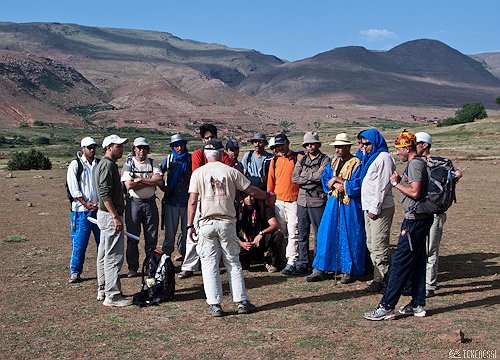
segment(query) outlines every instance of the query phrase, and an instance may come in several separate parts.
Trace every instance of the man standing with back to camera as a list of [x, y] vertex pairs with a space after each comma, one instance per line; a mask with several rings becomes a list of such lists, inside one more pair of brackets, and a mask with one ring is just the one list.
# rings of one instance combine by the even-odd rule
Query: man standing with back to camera
[[238, 314], [246, 314], [256, 311], [256, 307], [249, 302], [244, 282], [242, 267], [239, 259], [240, 247], [236, 231], [236, 212], [234, 201], [237, 190], [242, 191], [258, 199], [267, 200], [270, 204], [274, 204], [275, 196], [250, 185], [250, 181], [239, 171], [220, 162], [224, 150], [222, 144], [219, 140], [213, 139], [204, 144], [204, 152], [208, 162], [193, 172], [190, 183], [189, 190], [190, 195], [188, 205], [188, 238], [192, 238], [196, 233], [194, 222], [199, 200], [200, 202], [198, 240], [197, 248], [201, 261], [204, 288], [207, 299], [209, 314], [215, 317], [219, 317], [224, 315], [221, 305], [223, 296], [219, 265], [221, 257], [227, 270], [233, 301], [237, 304]]

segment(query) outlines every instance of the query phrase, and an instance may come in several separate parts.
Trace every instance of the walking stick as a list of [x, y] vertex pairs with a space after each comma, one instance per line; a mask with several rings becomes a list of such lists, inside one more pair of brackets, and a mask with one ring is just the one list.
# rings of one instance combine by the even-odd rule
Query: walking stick
[[338, 193], [338, 199], [337, 197], [338, 203], [337, 222], [337, 226], [336, 247], [335, 271], [335, 281], [334, 285], [337, 286], [338, 265], [338, 256], [339, 258], [338, 252], [339, 248], [340, 230], [340, 218], [341, 204], [343, 197], [343, 196], [338, 190], [337, 195]]

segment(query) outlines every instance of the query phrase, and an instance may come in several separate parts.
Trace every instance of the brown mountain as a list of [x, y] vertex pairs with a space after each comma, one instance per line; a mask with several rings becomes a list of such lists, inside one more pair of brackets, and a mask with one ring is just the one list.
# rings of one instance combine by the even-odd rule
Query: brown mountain
[[495, 76], [500, 79], [500, 52], [495, 52], [497, 53], [485, 53], [481, 54], [471, 55], [471, 57], [482, 64], [484, 68], [494, 75]]
[[239, 86], [239, 90], [249, 95], [299, 103], [350, 101], [354, 102], [409, 105], [422, 104], [448, 106], [459, 106], [465, 102], [480, 101], [490, 105], [500, 91], [500, 81], [482, 67], [480, 63], [438, 41], [422, 39], [404, 43], [386, 52], [374, 52], [361, 47], [347, 47], [335, 49], [304, 60], [288, 63], [266, 71], [249, 75]]

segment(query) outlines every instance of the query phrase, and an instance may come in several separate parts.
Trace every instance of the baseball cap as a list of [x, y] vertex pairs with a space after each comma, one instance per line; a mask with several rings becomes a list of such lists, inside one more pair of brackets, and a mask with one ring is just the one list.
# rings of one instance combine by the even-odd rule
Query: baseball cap
[[231, 149], [239, 149], [239, 145], [237, 141], [238, 140], [230, 139], [232, 140], [227, 141], [226, 146], [226, 150]]
[[206, 150], [219, 150], [224, 148], [221, 141], [217, 139], [212, 139], [205, 143], [203, 149]]
[[143, 137], [140, 137], [135, 139], [133, 145], [134, 147], [141, 146], [150, 146], [147, 140]]
[[432, 138], [428, 133], [424, 132], [419, 132], [415, 134], [416, 140], [417, 143], [422, 142], [429, 143], [427, 144], [432, 144]]
[[107, 136], [103, 141], [102, 145], [103, 149], [112, 144], [123, 144], [127, 142], [129, 140], [126, 138], [121, 138], [118, 136], [114, 134]]
[[81, 140], [81, 147], [87, 147], [92, 145], [96, 145], [96, 141], [91, 137], [86, 137]]
[[288, 139], [286, 135], [282, 133], [275, 135], [275, 145], [285, 145], [288, 141]]

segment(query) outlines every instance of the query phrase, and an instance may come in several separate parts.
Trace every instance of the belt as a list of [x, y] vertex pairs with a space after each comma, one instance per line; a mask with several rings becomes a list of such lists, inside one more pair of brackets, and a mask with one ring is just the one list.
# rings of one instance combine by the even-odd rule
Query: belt
[[156, 196], [153, 196], [147, 199], [136, 198], [131, 196], [129, 196], [128, 199], [134, 202], [138, 202], [142, 203], [153, 202], [156, 200]]

